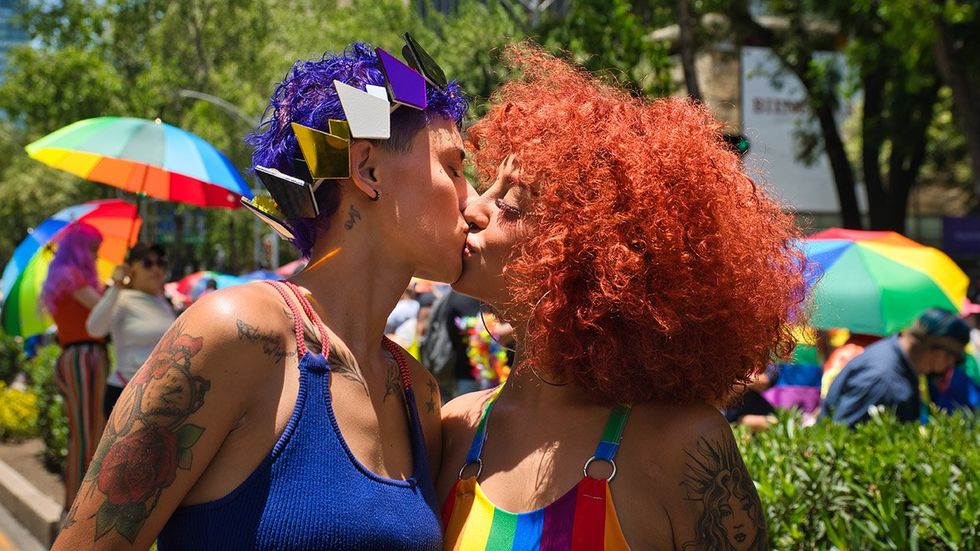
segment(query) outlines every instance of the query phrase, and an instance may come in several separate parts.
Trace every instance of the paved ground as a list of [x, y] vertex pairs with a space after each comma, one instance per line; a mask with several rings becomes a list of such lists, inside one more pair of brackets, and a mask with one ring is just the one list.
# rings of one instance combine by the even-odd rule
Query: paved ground
[[24, 529], [9, 513], [6, 509], [0, 506], [0, 551], [43, 551], [47, 548], [43, 546]]
[[0, 459], [4, 471], [14, 478], [2, 481], [3, 488], [0, 506], [4, 508], [0, 518], [0, 551], [6, 551], [19, 549], [30, 551], [45, 549], [49, 540], [47, 531], [51, 521], [57, 521], [57, 514], [60, 510], [64, 491], [60, 477], [49, 472], [44, 468], [39, 457], [44, 448], [44, 443], [37, 439], [19, 443], [0, 442]]
[[45, 470], [37, 456], [45, 449], [43, 443], [39, 438], [19, 443], [0, 443], [0, 459], [32, 483], [38, 490], [51, 497], [59, 504], [64, 500], [64, 491], [62, 483], [58, 476]]

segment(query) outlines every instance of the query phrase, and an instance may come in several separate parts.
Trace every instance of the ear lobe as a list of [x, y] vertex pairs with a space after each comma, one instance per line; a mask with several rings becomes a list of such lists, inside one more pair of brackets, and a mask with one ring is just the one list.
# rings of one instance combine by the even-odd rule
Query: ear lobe
[[375, 197], [377, 188], [379, 183], [376, 170], [379, 157], [379, 150], [374, 144], [367, 140], [356, 140], [350, 144], [350, 160], [351, 164], [350, 179], [355, 186], [369, 198]]

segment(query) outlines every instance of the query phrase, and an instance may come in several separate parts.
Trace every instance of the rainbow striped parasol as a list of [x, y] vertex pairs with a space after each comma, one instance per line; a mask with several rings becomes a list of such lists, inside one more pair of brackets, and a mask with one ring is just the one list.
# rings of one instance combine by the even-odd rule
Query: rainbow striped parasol
[[83, 222], [97, 229], [103, 235], [103, 241], [97, 254], [97, 268], [100, 278], [108, 280], [115, 266], [123, 263], [128, 248], [134, 241], [127, 240], [132, 225], [138, 229], [140, 221], [133, 204], [120, 200], [94, 201], [69, 207], [60, 211], [37, 226], [16, 248], [11, 259], [4, 269], [0, 286], [3, 302], [0, 314], [3, 330], [9, 335], [29, 336], [45, 332], [52, 324], [50, 317], [39, 310], [39, 296], [48, 272], [48, 266], [52, 260], [61, 238], [72, 225]]
[[212, 145], [194, 134], [162, 122], [122, 117], [100, 117], [79, 121], [56, 131], [30, 144], [25, 149], [31, 158], [89, 180], [160, 199], [207, 207], [239, 208], [241, 196], [253, 197], [245, 181], [229, 160]]
[[814, 303], [811, 325], [819, 329], [846, 328], [854, 332], [884, 336], [908, 327], [926, 308], [939, 307], [958, 313], [965, 301], [969, 278], [944, 252], [925, 246], [894, 232], [849, 230], [833, 228], [810, 236], [804, 243], [805, 255], [818, 268], [808, 276]]

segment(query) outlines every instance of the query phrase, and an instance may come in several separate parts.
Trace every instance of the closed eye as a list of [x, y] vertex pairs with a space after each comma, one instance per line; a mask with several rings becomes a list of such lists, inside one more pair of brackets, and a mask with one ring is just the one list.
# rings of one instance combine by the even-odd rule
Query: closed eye
[[495, 205], [509, 217], [519, 217], [521, 213], [520, 209], [515, 206], [511, 205], [507, 203], [502, 199], [499, 198], [495, 200]]

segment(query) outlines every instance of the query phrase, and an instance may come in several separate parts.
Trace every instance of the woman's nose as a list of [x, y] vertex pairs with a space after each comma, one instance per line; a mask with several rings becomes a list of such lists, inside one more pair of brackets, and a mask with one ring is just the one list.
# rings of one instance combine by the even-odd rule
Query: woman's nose
[[488, 201], [484, 198], [478, 196], [469, 199], [463, 214], [465, 220], [469, 228], [470, 232], [475, 232], [486, 228], [490, 218], [488, 207]]

